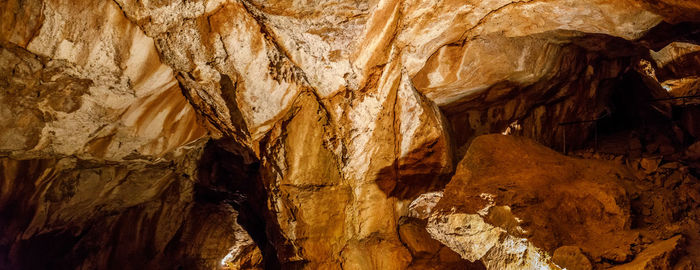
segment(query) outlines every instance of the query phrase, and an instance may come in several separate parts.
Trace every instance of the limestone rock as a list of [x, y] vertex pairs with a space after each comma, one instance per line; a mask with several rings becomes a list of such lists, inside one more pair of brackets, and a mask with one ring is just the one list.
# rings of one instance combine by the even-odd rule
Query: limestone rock
[[[151, 164], [139, 160], [126, 163], [109, 163], [72, 158], [17, 160], [3, 158], [0, 163], [1, 183], [4, 188], [0, 194], [0, 216], [3, 221], [0, 225], [0, 251], [0, 264], [11, 269], [45, 269], [60, 264], [63, 269], [116, 269], [170, 268], [207, 269], [217, 268], [228, 247], [237, 241], [251, 241], [247, 234], [233, 233], [244, 230], [236, 223], [236, 212], [230, 206], [198, 203], [194, 190], [197, 160], [201, 151], [201, 145], [176, 163], [166, 162]], [[111, 242], [110, 248], [101, 248]]]
[[226, 256], [222, 260], [223, 269], [230, 270], [255, 269], [263, 269], [263, 260], [261, 251], [250, 238], [245, 230], [241, 229], [237, 233], [236, 235], [240, 235], [234, 245]]
[[112, 160], [133, 159], [155, 159], [176, 151], [181, 146], [205, 136], [207, 132], [198, 120], [197, 114], [181, 94], [171, 68], [161, 62], [152, 40], [122, 16], [119, 7], [112, 2], [93, 1], [83, 6], [84, 13], [76, 13], [74, 7], [58, 1], [35, 1], [27, 5], [14, 1], [3, 3], [9, 7], [3, 10], [3, 17], [29, 13], [33, 16], [17, 16], [5, 23], [18, 24], [13, 28], [2, 28], [7, 32], [0, 44], [0, 79], [3, 90], [0, 94], [1, 111], [0, 151], [22, 158], [56, 155], [77, 155], [82, 157]]
[[[492, 255], [489, 249], [504, 245], [504, 237], [521, 243], [523, 254], [537, 254], [565, 244], [578, 246], [595, 258], [600, 258], [606, 251], [616, 249], [616, 245], [625, 243], [624, 232], [630, 225], [630, 203], [620, 178], [631, 176], [618, 165], [590, 160], [584, 161], [564, 156], [524, 138], [500, 135], [485, 135], [474, 139], [457, 172], [446, 188], [443, 197], [434, 208], [429, 227], [432, 236], [457, 251], [464, 257], [473, 260]], [[493, 267], [499, 262], [510, 261], [504, 258], [491, 257]], [[490, 262], [483, 261], [488, 267]], [[528, 237], [521, 240], [517, 237]]]
[[[476, 136], [498, 132], [529, 137], [553, 148], [582, 146], [598, 128], [592, 121], [562, 126], [566, 122], [595, 119], [618, 111], [617, 94], [628, 104], [694, 93], [698, 84], [697, 29], [699, 6], [691, 0], [547, 0], [510, 1], [320, 0], [311, 1], [215, 0], [169, 1], [113, 0], [0, 0], [0, 199], [1, 226], [0, 265], [39, 267], [55, 263], [69, 269], [154, 268], [208, 269], [222, 267], [334, 269], [447, 269], [465, 265], [479, 268], [553, 267], [546, 255], [559, 245], [579, 245], [593, 260], [624, 261], [633, 255], [630, 235], [614, 235], [631, 227], [629, 199], [618, 180], [630, 176], [617, 166], [599, 162], [588, 163], [561, 156], [528, 141]], [[676, 132], [684, 147], [698, 137], [695, 111], [673, 102], [659, 101], [649, 105], [669, 119], [681, 114]], [[670, 195], [635, 193], [652, 206], [634, 208], [672, 219], [691, 207], [696, 191], [677, 191], [685, 201], [676, 203]], [[677, 151], [670, 136], [651, 147], [668, 158]], [[661, 188], [688, 189], [694, 185], [676, 177]], [[471, 223], [479, 230], [476, 238], [463, 233]], [[592, 242], [610, 236], [604, 248], [594, 248]], [[427, 237], [426, 227], [448, 247]], [[475, 251], [464, 241], [491, 248]], [[39, 261], [31, 258], [37, 251], [49, 254]], [[460, 257], [484, 261], [468, 264]], [[443, 189], [452, 177], [443, 197], [436, 192]], [[619, 88], [638, 90], [630, 95]], [[121, 268], [120, 261], [134, 262]], [[693, 148], [685, 154], [694, 159]]]
[[612, 268], [617, 270], [630, 269], [672, 269], [679, 254], [682, 253], [680, 249], [683, 241], [683, 238], [680, 234], [671, 238], [654, 244], [648, 247], [642, 252], [630, 263], [620, 266]]
[[412, 201], [409, 207], [408, 212], [408, 216], [413, 218], [424, 219], [422, 220], [428, 219], [432, 211], [435, 206], [443, 196], [443, 192], [431, 192], [429, 193], [421, 194], [419, 197]]
[[426, 229], [429, 217], [433, 208], [442, 196], [442, 192], [431, 192], [420, 195], [409, 204], [408, 216], [402, 217], [399, 221], [398, 233], [401, 241], [409, 250], [413, 258], [408, 269], [456, 269], [454, 268], [480, 270], [486, 267], [479, 261], [469, 261], [462, 258], [452, 250], [438, 241], [432, 238]]
[[700, 6], [697, 2], [677, 0], [643, 0], [642, 4], [651, 8], [660, 14], [664, 15], [666, 20], [673, 22], [688, 20], [693, 21], [697, 21], [698, 15], [700, 15]]
[[563, 268], [571, 270], [589, 270], [593, 269], [591, 264], [589, 260], [582, 252], [580, 248], [573, 246], [563, 246], [556, 249], [552, 255], [552, 259], [554, 263]]
[[524, 238], [519, 238], [509, 234], [506, 230], [487, 224], [479, 214], [471, 214], [457, 213], [438, 216], [431, 219], [427, 229], [431, 236], [444, 244], [459, 254], [463, 258], [472, 262], [479, 260], [483, 262], [487, 269], [560, 269], [549, 258], [547, 254]]

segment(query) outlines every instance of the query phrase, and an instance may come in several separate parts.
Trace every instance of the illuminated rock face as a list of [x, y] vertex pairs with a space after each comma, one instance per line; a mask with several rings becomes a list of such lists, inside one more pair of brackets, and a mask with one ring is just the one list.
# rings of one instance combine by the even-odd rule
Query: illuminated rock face
[[[310, 1], [212, 0], [188, 1], [8, 0], [0, 3], [0, 185], [0, 264], [16, 268], [45, 268], [58, 263], [68, 269], [116, 268], [210, 269], [215, 267], [338, 269], [449, 269], [459, 265], [476, 269], [517, 267], [498, 260], [513, 252], [497, 240], [492, 253], [477, 256], [444, 235], [467, 219], [525, 249], [509, 262], [554, 267], [545, 257], [562, 244], [577, 245], [592, 259], [624, 263], [626, 253], [596, 254], [574, 236], [595, 224], [614, 232], [631, 227], [628, 191], [611, 179], [593, 189], [613, 209], [591, 207], [606, 223], [569, 226], [548, 216], [538, 219], [538, 226], [556, 226], [563, 234], [549, 235], [547, 229], [531, 229], [531, 235], [516, 235], [494, 223], [487, 213], [466, 212], [443, 217], [456, 222], [437, 224], [429, 207], [418, 209], [409, 205], [421, 194], [441, 190], [451, 180], [437, 208], [444, 212], [448, 202], [472, 198], [450, 189], [464, 179], [465, 154], [478, 134], [499, 133], [528, 137], [553, 148], [579, 146], [592, 136], [593, 122], [561, 127], [562, 122], [596, 119], [617, 109], [612, 102], [630, 80], [644, 89], [634, 101], [696, 94], [700, 68], [697, 45], [700, 6], [692, 1], [652, 0], [456, 1], [348, 1], [342, 0]], [[679, 126], [684, 148], [700, 136], [696, 107], [683, 110]], [[498, 203], [492, 208], [525, 219], [510, 202]], [[543, 203], [531, 205], [533, 212], [554, 207], [543, 197]], [[673, 105], [655, 104], [655, 109], [673, 116]], [[576, 204], [560, 213], [577, 220]], [[586, 171], [574, 162], [557, 170]], [[695, 145], [682, 153], [691, 160], [696, 156]], [[517, 151], [527, 165], [530, 151]], [[595, 177], [621, 177], [606, 170]], [[42, 249], [50, 242], [59, 244], [53, 249]], [[34, 260], [33, 255], [44, 252], [49, 255]], [[471, 240], [482, 246], [491, 240]], [[515, 155], [506, 148], [497, 154]], [[590, 183], [568, 179], [578, 186]]]
[[481, 259], [489, 269], [556, 269], [541, 249], [552, 250], [565, 244], [579, 246], [596, 260], [606, 252], [624, 243], [625, 232], [630, 226], [630, 203], [622, 180], [632, 178], [623, 167], [598, 161], [569, 158], [525, 138], [500, 135], [485, 135], [476, 138], [460, 163], [454, 177], [446, 187], [443, 197], [433, 209], [427, 229], [432, 236], [457, 251], [464, 258], [473, 261]]

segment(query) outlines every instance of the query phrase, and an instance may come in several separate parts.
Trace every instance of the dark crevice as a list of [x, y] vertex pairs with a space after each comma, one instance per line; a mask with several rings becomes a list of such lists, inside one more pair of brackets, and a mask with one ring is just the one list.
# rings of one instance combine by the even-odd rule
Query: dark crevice
[[237, 78], [234, 83], [229, 76], [225, 74], [221, 74], [221, 78], [220, 82], [221, 86], [221, 94], [224, 99], [229, 110], [230, 117], [231, 123], [235, 126], [237, 131], [239, 130], [244, 134], [241, 134], [244, 139], [250, 136], [242, 113], [239, 108], [236, 97], [236, 93], [238, 89], [238, 85], [239, 81]]
[[277, 254], [277, 249], [268, 237], [267, 227], [271, 226], [266, 220], [265, 214], [268, 210], [266, 206], [267, 196], [264, 186], [260, 183], [261, 179], [259, 172], [260, 163], [248, 150], [237, 146], [232, 140], [210, 141], [205, 148], [199, 167], [199, 176], [200, 182], [196, 188], [196, 200], [214, 203], [225, 203], [231, 205], [238, 213], [237, 223], [245, 229], [261, 251], [263, 258], [264, 269], [280, 269], [280, 264]]
[[669, 44], [675, 41], [692, 43], [700, 45], [700, 23], [696, 22], [686, 22], [675, 24], [670, 24], [665, 22], [664, 21], [647, 32], [638, 42], [639, 43], [655, 51], [660, 50]]

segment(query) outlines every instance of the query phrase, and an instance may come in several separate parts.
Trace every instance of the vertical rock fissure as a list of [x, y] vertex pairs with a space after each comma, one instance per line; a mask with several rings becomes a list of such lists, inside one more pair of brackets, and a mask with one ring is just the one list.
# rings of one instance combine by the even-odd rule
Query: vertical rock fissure
[[[259, 161], [246, 148], [231, 140], [211, 141], [206, 147], [200, 163], [200, 188], [199, 197], [204, 200], [208, 200], [214, 203], [220, 203], [232, 206], [238, 213], [236, 221], [247, 233], [252, 239], [262, 256], [262, 260], [259, 265], [267, 269], [279, 269], [280, 265], [277, 255], [278, 251], [269, 238], [267, 232], [269, 225], [266, 220], [267, 204], [267, 195], [259, 173], [260, 168]], [[249, 248], [243, 247], [237, 254], [233, 254], [234, 258], [245, 257], [246, 255], [239, 252], [257, 252]]]

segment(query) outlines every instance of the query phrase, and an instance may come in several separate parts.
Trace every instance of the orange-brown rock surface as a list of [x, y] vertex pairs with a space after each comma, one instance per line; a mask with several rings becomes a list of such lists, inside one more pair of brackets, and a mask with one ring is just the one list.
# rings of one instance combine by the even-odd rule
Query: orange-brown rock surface
[[[473, 260], [490, 255], [490, 250], [499, 248], [498, 238], [503, 236], [526, 239], [535, 247], [552, 251], [560, 246], [569, 245], [581, 247], [583, 251], [598, 259], [608, 252], [614, 252], [626, 240], [623, 232], [630, 228], [630, 202], [622, 179], [633, 177], [623, 169], [598, 161], [569, 158], [524, 138], [501, 135], [484, 135], [476, 138], [460, 163], [454, 177], [446, 187], [443, 197], [434, 209], [428, 230], [435, 237], [454, 249], [451, 235], [455, 234], [469, 242], [478, 240], [484, 244], [477, 249], [466, 247], [461, 255]], [[467, 227], [464, 237], [453, 223], [453, 215], [468, 215], [467, 220], [475, 219], [493, 225], [495, 229], [489, 228], [488, 238], [470, 239], [473, 235]], [[476, 252], [484, 255], [473, 256], [468, 252]], [[447, 239], [438, 236], [447, 235]]]
[[[558, 260], [596, 268], [625, 264], [668, 265], [679, 260], [692, 268], [700, 254], [684, 251], [699, 239], [689, 231], [697, 226], [700, 114], [698, 99], [680, 97], [697, 95], [700, 79], [700, 3], [676, 0], [533, 0], [446, 1], [382, 0], [377, 1], [151, 0], [2, 0], [0, 12], [0, 269], [455, 269], [502, 269], [517, 261], [555, 268]], [[467, 247], [443, 233], [468, 220], [476, 221], [488, 236]], [[560, 150], [614, 148], [615, 163], [565, 157], [545, 147]], [[511, 137], [477, 137], [491, 132], [522, 136], [546, 145]], [[677, 249], [659, 241], [684, 234]], [[504, 241], [526, 250], [511, 254]], [[437, 222], [436, 215], [442, 215], [449, 223]], [[593, 241], [608, 239], [602, 247]], [[493, 167], [480, 167], [489, 159]]]
[[[525, 138], [501, 135], [486, 135], [475, 138], [439, 201], [431, 208], [427, 229], [431, 236], [460, 254], [462, 258], [472, 261], [481, 260], [488, 269], [592, 269], [591, 260], [597, 268], [607, 268], [611, 264], [621, 264], [615, 269], [672, 269], [679, 259], [696, 246], [686, 248], [681, 232], [694, 230], [696, 225], [684, 224], [696, 218], [695, 213], [700, 202], [696, 195], [685, 196], [687, 191], [697, 195], [700, 186], [696, 179], [685, 182], [685, 187], [675, 188], [681, 182], [667, 183], [693, 177], [682, 170], [672, 170], [672, 175], [666, 177], [657, 164], [651, 169], [644, 158], [640, 163], [647, 175], [659, 175], [661, 187], [647, 184], [635, 175], [636, 169], [619, 162], [595, 159], [584, 159], [565, 156]], [[668, 163], [665, 167], [671, 169], [679, 164]]]

